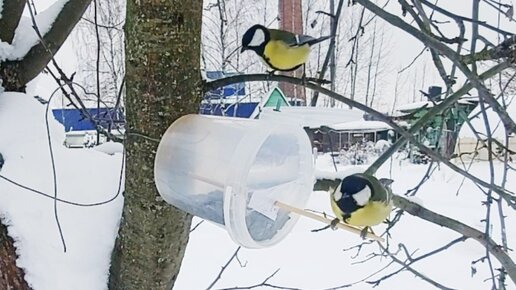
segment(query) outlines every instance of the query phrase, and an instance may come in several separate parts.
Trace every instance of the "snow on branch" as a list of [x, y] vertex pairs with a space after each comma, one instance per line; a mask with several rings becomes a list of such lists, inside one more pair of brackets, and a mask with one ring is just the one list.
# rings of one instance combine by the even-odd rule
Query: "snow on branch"
[[16, 36], [13, 45], [18, 45], [22, 48], [29, 48], [28, 52], [15, 56], [9, 61], [4, 62], [0, 64], [0, 75], [3, 79], [3, 85], [6, 90], [18, 90], [23, 89], [24, 85], [39, 74], [52, 58], [62, 45], [92, 0], [61, 0], [36, 17], [32, 17], [32, 27], [36, 32], [37, 37], [35, 42], [29, 44], [27, 35], [22, 35], [27, 33], [26, 22], [22, 22], [18, 27], [16, 33], [23, 40], [23, 44], [17, 44]]

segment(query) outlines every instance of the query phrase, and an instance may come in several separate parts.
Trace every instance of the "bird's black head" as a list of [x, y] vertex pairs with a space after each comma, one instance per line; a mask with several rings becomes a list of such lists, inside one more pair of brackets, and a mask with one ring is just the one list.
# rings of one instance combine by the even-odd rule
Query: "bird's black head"
[[345, 196], [349, 195], [350, 196], [358, 193], [362, 191], [367, 186], [371, 186], [370, 182], [368, 180], [361, 176], [356, 174], [354, 174], [344, 178], [341, 183], [341, 193]]
[[340, 187], [337, 192], [335, 192], [333, 197], [335, 201], [341, 210], [345, 213], [351, 213], [360, 208], [364, 206], [369, 200], [371, 196], [372, 192], [372, 184], [365, 178], [358, 174], [354, 174], [344, 178], [341, 183]]
[[242, 38], [242, 47], [241, 52], [244, 52], [246, 50], [254, 50], [257, 54], [262, 55], [266, 44], [270, 39], [270, 34], [267, 28], [260, 24], [256, 24], [250, 28], [246, 31]]

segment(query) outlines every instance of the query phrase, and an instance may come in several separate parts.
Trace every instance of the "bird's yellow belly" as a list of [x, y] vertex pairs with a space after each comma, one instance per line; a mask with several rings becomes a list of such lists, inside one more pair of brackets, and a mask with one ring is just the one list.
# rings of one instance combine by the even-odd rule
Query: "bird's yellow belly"
[[352, 216], [346, 220], [345, 223], [355, 226], [373, 226], [382, 223], [389, 215], [392, 209], [392, 204], [388, 204], [381, 202], [371, 202], [364, 207], [359, 209], [350, 215]]
[[279, 70], [283, 70], [287, 71], [297, 67], [303, 64], [307, 61], [310, 51], [309, 45], [306, 45], [298, 47], [291, 47], [277, 41], [269, 41], [269, 43], [265, 46], [264, 55], [267, 58], [266, 63], [273, 69]]

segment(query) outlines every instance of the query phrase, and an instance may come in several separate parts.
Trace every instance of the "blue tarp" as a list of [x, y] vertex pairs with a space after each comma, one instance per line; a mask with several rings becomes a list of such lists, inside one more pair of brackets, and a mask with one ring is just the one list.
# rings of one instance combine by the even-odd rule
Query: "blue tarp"
[[200, 109], [200, 114], [212, 115], [225, 116], [238, 117], [245, 118], [249, 118], [254, 111], [258, 105], [258, 102], [245, 102], [247, 103], [229, 104], [213, 104], [205, 103], [201, 104]]
[[[59, 122], [65, 126], [65, 132], [75, 131], [94, 130], [96, 129], [93, 123], [87, 118], [83, 114], [80, 110], [74, 108], [72, 109], [53, 109], [52, 112], [55, 119]], [[86, 109], [89, 113], [102, 127], [107, 128], [112, 120], [115, 124], [113, 128], [119, 128], [125, 121], [122, 110], [120, 110], [116, 113], [114, 112], [114, 108], [100, 108], [99, 112], [96, 108], [89, 108], [91, 109]]]
[[[206, 92], [204, 96], [204, 100], [201, 104], [199, 110], [200, 114], [237, 117], [245, 118], [249, 118], [254, 111], [258, 104], [257, 102], [250, 102], [236, 103], [236, 98], [245, 96], [245, 83], [242, 82], [226, 86]], [[238, 74], [234, 72], [212, 71], [207, 71], [206, 76], [208, 80], [213, 80]]]
[[[245, 96], [245, 83], [241, 82], [243, 83], [238, 83], [226, 86], [206, 92], [204, 99], [217, 99], [224, 98], [232, 96]], [[221, 78], [236, 75], [238, 74], [233, 72], [211, 71], [206, 71], [206, 77], [210, 80], [220, 79]]]

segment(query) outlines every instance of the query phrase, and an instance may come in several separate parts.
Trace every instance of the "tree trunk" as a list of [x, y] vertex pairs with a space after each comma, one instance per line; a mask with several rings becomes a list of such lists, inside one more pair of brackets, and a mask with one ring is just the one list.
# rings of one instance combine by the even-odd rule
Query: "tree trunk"
[[21, 290], [30, 289], [30, 288], [24, 279], [24, 272], [20, 269], [16, 267], [16, 259], [17, 257], [13, 243], [13, 240], [8, 236], [7, 232], [7, 228], [0, 220], [0, 289], [12, 289]]
[[191, 217], [167, 204], [160, 198], [155, 188], [153, 169], [155, 153], [158, 143], [149, 139], [142, 138], [140, 134], [159, 139], [170, 124], [176, 119], [184, 114], [197, 112], [200, 99], [201, 84], [200, 63], [200, 43], [202, 8], [202, 0], [184, 1], [129, 0], [127, 4], [126, 39], [127, 93], [126, 97], [127, 119], [126, 149], [127, 159], [126, 172], [125, 201], [120, 230], [113, 254], [109, 289], [171, 289], [177, 277], [188, 239]]

